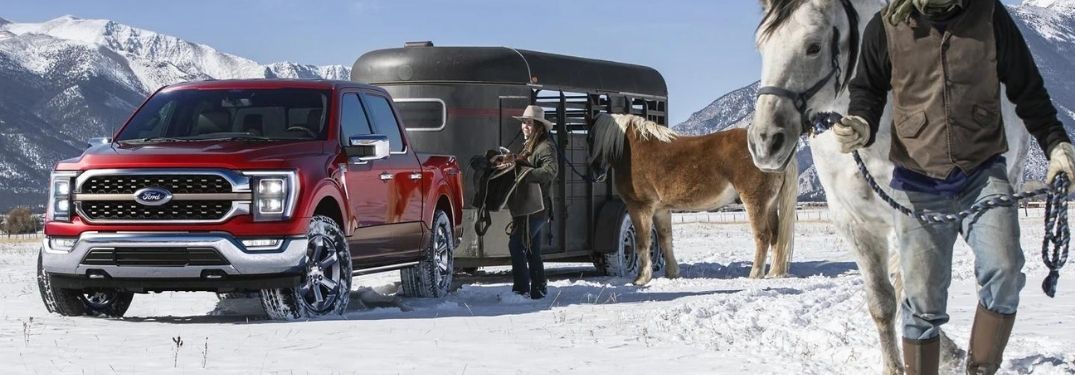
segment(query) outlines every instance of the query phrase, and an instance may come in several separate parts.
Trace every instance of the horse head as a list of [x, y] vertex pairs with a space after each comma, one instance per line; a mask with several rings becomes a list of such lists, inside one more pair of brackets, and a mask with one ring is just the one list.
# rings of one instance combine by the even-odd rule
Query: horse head
[[[587, 140], [589, 152], [589, 167], [592, 174], [597, 181], [603, 181], [607, 175], [613, 153], [612, 148], [617, 143], [622, 144], [622, 133], [613, 131], [620, 128], [611, 114], [599, 113], [594, 117], [592, 126], [587, 136]], [[614, 137], [619, 136], [620, 141], [618, 143]]]
[[765, 171], [776, 172], [784, 170], [795, 153], [800, 135], [810, 130], [816, 116], [837, 106], [838, 99], [846, 100], [846, 86], [852, 76], [859, 46], [859, 14], [849, 0], [761, 0], [765, 15], [756, 32], [756, 43], [762, 58], [762, 75], [752, 123], [748, 131], [748, 147], [755, 165]]

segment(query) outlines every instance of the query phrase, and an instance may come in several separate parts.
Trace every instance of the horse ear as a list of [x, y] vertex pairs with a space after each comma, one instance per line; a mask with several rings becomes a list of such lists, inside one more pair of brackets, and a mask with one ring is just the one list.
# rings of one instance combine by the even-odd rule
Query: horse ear
[[763, 10], [764, 11], [768, 11], [771, 6], [772, 0], [759, 0], [761, 6]]

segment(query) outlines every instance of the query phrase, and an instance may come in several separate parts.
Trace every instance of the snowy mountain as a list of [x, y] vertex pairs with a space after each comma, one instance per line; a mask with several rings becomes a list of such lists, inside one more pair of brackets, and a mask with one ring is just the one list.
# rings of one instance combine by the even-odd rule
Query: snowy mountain
[[43, 206], [48, 171], [56, 161], [81, 154], [86, 138], [109, 135], [152, 92], [165, 85], [189, 80], [251, 78], [349, 79], [349, 68], [337, 65], [319, 66], [283, 62], [263, 65], [252, 60], [218, 51], [208, 46], [106, 20], [86, 19], [65, 16], [41, 23], [15, 23], [0, 18], [0, 148], [0, 212], [17, 205]]
[[729, 128], [744, 127], [749, 123], [753, 115], [755, 98], [760, 85], [758, 81], [748, 86], [731, 91], [700, 110], [692, 114], [686, 121], [675, 126], [676, 131], [684, 134], [697, 135], [702, 135]]
[[[1071, 68], [1075, 63], [1075, 0], [1025, 0], [1019, 6], [1008, 7], [1032, 52], [1043, 76], [1052, 99], [1069, 134], [1075, 134], [1075, 75]], [[700, 135], [735, 127], [747, 127], [754, 113], [754, 99], [759, 85], [756, 81], [750, 85], [733, 91], [721, 97], [694, 114], [686, 121], [673, 127], [685, 134]], [[800, 163], [800, 200], [824, 200], [824, 195], [806, 145], [801, 148], [797, 156]], [[1032, 146], [1025, 176], [1029, 179], [1043, 179], [1047, 163], [1044, 155], [1036, 145]]]

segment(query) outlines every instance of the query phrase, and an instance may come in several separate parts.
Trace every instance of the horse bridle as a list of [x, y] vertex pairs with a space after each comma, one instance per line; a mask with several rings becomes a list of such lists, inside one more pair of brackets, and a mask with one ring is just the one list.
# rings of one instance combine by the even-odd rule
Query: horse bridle
[[[797, 92], [775, 86], [763, 86], [757, 91], [757, 96], [770, 95], [781, 97], [791, 100], [801, 117], [802, 126], [801, 134], [809, 134], [818, 116], [811, 116], [807, 107], [808, 101], [824, 88], [827, 83], [835, 77], [834, 88], [837, 95], [848, 85], [851, 80], [858, 54], [859, 45], [858, 14], [850, 0], [841, 0], [844, 9], [850, 25], [849, 55], [846, 73], [842, 71], [839, 61], [839, 55], [840, 33], [838, 28], [834, 26], [831, 47], [831, 71], [805, 91]], [[843, 73], [844, 77], [842, 84], [839, 76]]]

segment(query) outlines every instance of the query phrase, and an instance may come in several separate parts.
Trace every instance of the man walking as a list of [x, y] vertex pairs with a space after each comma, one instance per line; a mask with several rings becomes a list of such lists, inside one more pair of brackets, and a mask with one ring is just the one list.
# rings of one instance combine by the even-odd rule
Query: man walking
[[[1016, 112], [1050, 159], [1047, 182], [1060, 172], [1074, 178], [1075, 150], [1060, 123], [1028, 47], [1005, 7], [998, 0], [894, 0], [866, 25], [858, 71], [850, 86], [851, 101], [848, 115], [833, 129], [844, 153], [873, 143], [890, 90], [893, 98], [893, 132], [890, 156], [895, 165], [891, 186], [916, 211], [958, 212], [990, 196], [1012, 193], [1002, 154], [1008, 150], [1000, 108], [1000, 84], [1006, 84], [1006, 97], [1016, 105]], [[955, 223], [932, 225], [894, 212], [905, 296], [901, 302], [904, 361], [908, 374], [934, 374], [938, 372], [940, 326], [947, 322], [947, 290], [950, 284], [953, 246], [957, 236], [963, 236], [975, 254], [975, 273], [979, 287], [979, 302], [973, 324], [966, 367], [968, 374], [994, 374], [1001, 365], [1002, 354], [1013, 326], [1021, 289], [1025, 283], [1016, 206], [995, 208]]]

